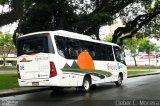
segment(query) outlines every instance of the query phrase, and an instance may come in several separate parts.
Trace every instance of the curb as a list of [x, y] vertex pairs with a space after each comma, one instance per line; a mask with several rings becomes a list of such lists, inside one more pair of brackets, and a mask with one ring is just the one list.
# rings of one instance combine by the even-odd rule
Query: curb
[[157, 73], [154, 73], [142, 74], [130, 75], [126, 78], [129, 78], [137, 77], [144, 76], [153, 75], [160, 74], [160, 72], [155, 72]]
[[14, 91], [14, 89], [10, 91], [3, 91], [5, 92], [1, 91], [3, 92], [0, 91], [0, 97], [4, 97], [17, 95], [30, 93], [43, 91], [48, 90], [50, 90], [50, 88], [46, 87], [42, 88], [44, 87], [36, 88], [38, 87], [34, 88], [22, 89], [15, 89]]

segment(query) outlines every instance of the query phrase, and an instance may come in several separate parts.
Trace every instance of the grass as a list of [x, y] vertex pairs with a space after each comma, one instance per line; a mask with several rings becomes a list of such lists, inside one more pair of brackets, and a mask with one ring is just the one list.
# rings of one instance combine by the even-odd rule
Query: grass
[[127, 66], [128, 69], [149, 69], [147, 68], [154, 69], [160, 69], [160, 66], [136, 66], [138, 67], [134, 66]]
[[128, 71], [128, 75], [129, 75], [142, 74], [144, 74], [153, 72], [155, 71], [137, 71], [131, 70], [133, 71]]
[[0, 74], [0, 90], [9, 89], [18, 88], [19, 87], [18, 82], [17, 74]]

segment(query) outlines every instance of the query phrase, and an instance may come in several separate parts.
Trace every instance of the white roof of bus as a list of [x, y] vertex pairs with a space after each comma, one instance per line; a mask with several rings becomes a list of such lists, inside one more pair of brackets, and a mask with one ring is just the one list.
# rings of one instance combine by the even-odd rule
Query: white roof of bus
[[85, 35], [72, 32], [61, 30], [57, 30], [55, 31], [45, 31], [30, 33], [19, 37], [21, 38], [22, 37], [29, 36], [33, 36], [37, 34], [48, 33], [50, 33], [52, 35], [57, 35], [71, 38], [79, 39], [88, 41], [100, 43], [112, 45], [117, 46], [119, 45], [113, 43], [101, 41], [92, 39], [90, 36]]

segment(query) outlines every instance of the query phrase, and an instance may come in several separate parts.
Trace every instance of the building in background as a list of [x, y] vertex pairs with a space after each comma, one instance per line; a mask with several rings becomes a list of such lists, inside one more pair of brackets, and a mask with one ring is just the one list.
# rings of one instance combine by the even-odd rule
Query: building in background
[[[6, 61], [5, 66], [16, 66], [17, 62], [17, 57], [16, 53], [11, 53], [13, 54], [8, 54], [8, 57], [6, 57]], [[3, 66], [3, 59], [1, 55], [0, 58], [0, 66]]]

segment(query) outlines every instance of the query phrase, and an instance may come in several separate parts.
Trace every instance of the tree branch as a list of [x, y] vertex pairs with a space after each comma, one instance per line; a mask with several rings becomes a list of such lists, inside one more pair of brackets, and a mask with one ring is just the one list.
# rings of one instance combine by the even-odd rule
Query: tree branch
[[13, 4], [13, 9], [9, 12], [3, 13], [5, 14], [0, 14], [0, 21], [1, 19], [0, 23], [0, 27], [4, 25], [6, 25], [14, 22], [21, 18], [23, 15], [23, 0], [13, 0], [12, 6]]
[[[114, 43], [118, 43], [118, 40], [120, 38], [120, 41], [119, 44], [121, 45], [123, 44], [123, 40], [127, 38], [131, 38], [133, 35], [137, 33], [137, 31], [139, 31], [142, 27], [143, 26], [147, 24], [154, 18], [159, 14], [160, 14], [160, 11], [157, 11], [155, 12], [142, 15], [140, 15], [134, 19], [134, 20], [127, 23], [125, 27], [120, 27], [116, 29], [113, 35], [113, 37], [112, 42]], [[126, 36], [125, 36], [121, 38], [120, 37], [123, 35], [123, 34], [128, 34]], [[129, 34], [126, 33], [131, 33]]]
[[[119, 41], [119, 45], [123, 45], [123, 43], [124, 39], [131, 38], [135, 35], [133, 34], [136, 34], [143, 26], [147, 24], [154, 18], [159, 14], [160, 14], [160, 11], [157, 11], [155, 12], [143, 15], [141, 15], [134, 20], [134, 23], [137, 23], [133, 25], [131, 23], [131, 30], [130, 28], [127, 30], [125, 31], [129, 31], [128, 32], [129, 33], [130, 31], [130, 34], [127, 35], [120, 38]], [[122, 28], [122, 31], [120, 31], [121, 33], [121, 35], [120, 34], [119, 35], [117, 34], [117, 36], [115, 35], [117, 38], [118, 40], [119, 37], [123, 35], [122, 34], [124, 34], [128, 33], [126, 32], [124, 33], [123, 33], [125, 29], [127, 26], [126, 24], [126, 27], [125, 26], [124, 28], [123, 30]], [[117, 33], [119, 32], [115, 32]], [[141, 21], [143, 22], [140, 22]]]

